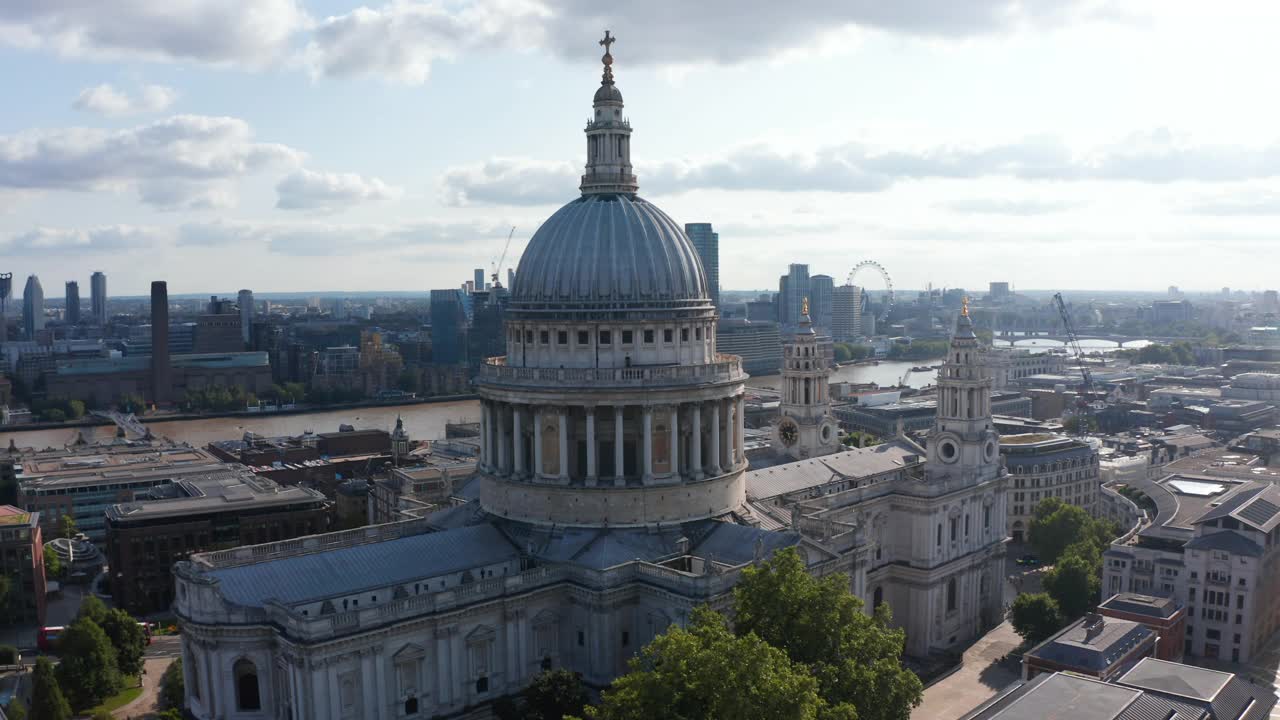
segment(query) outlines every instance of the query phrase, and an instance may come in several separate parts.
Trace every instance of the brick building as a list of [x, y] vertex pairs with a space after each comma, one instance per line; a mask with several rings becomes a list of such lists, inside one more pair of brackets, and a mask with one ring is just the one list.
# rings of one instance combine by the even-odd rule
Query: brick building
[[46, 590], [41, 529], [39, 525], [39, 513], [30, 513], [10, 505], [0, 505], [0, 573], [13, 581], [8, 597], [0, 600], [0, 625], [12, 624], [43, 625], [45, 617], [45, 600]]
[[1186, 608], [1173, 597], [1157, 597], [1126, 592], [1113, 595], [1098, 606], [1097, 611], [1101, 615], [1140, 623], [1159, 635], [1153, 657], [1163, 660], [1179, 661], [1183, 658], [1186, 633]]

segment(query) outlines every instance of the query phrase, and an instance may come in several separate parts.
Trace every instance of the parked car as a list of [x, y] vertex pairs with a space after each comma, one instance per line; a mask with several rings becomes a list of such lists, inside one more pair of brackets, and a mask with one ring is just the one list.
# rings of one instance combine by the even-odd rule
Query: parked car
[[1018, 558], [1016, 562], [1018, 565], [1026, 567], [1039, 567], [1041, 564], [1040, 560], [1035, 554], [1025, 554]]

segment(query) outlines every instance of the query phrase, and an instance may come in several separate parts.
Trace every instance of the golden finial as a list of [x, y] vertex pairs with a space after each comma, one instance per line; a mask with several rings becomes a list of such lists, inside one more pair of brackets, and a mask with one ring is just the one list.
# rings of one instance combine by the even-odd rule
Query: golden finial
[[807, 296], [802, 298], [802, 315], [809, 315], [809, 299]]
[[961, 315], [965, 317], [969, 317], [969, 298], [967, 295], [962, 297], [962, 308]]

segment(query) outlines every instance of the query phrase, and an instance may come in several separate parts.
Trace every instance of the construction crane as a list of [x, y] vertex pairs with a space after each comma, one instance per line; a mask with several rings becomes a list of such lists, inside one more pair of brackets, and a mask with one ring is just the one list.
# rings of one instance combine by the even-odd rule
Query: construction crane
[[495, 289], [502, 289], [502, 285], [500, 281], [500, 271], [505, 261], [514, 232], [516, 226], [513, 226], [510, 231], [501, 256], [493, 265], [493, 269], [491, 275], [491, 283]]
[[1070, 315], [1060, 292], [1054, 294], [1053, 301], [1061, 318], [1068, 343], [1068, 347], [1075, 359], [1082, 378], [1082, 390], [1079, 394], [1076, 402], [1077, 410], [1077, 433], [1082, 435], [1088, 432], [1089, 421], [1093, 416], [1092, 398], [1094, 391], [1094, 386], [1091, 372], [1087, 363]]

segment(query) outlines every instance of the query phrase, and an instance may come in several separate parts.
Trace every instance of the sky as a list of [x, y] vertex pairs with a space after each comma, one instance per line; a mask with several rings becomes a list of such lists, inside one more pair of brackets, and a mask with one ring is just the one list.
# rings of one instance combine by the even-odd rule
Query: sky
[[576, 195], [604, 28], [616, 35], [614, 71], [634, 130], [631, 152], [642, 194], [680, 222], [712, 222], [719, 233], [722, 288], [768, 289], [793, 261], [843, 282], [859, 261], [878, 260], [899, 287], [982, 287], [998, 279], [1026, 289], [1259, 289], [1280, 287], [1280, 141], [1279, 44], [1273, 41], [1280, 10], [1274, 3], [1070, 0], [725, 0], [622, 2], [540, 0], [344, 2], [337, 0], [11, 0], [0, 5], [0, 272], [40, 277], [47, 296], [59, 296], [63, 282], [106, 272], [111, 294], [144, 294], [151, 280], [167, 279], [171, 293], [420, 290], [459, 286], [477, 268], [491, 269], [515, 227], [502, 277], [544, 219]]

